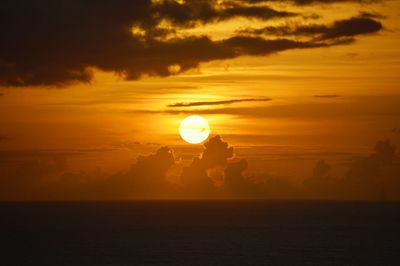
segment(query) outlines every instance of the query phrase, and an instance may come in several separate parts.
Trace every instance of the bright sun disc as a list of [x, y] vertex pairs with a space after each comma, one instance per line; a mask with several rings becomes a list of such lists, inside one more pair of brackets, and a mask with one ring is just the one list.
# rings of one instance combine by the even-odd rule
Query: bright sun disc
[[210, 129], [208, 121], [204, 118], [200, 116], [196, 115], [191, 115], [182, 120], [180, 125], [179, 132], [182, 139], [189, 143], [193, 144], [197, 144], [202, 142], [208, 138], [210, 131]]

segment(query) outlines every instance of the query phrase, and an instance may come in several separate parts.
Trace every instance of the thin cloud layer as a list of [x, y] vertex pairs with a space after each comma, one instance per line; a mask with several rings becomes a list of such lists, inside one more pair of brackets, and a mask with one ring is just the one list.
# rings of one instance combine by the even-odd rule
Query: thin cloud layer
[[208, 101], [192, 102], [184, 103], [186, 102], [181, 102], [168, 105], [167, 107], [185, 107], [202, 106], [221, 105], [231, 104], [245, 102], [263, 102], [272, 100], [269, 98], [247, 98], [245, 99], [228, 100], [216, 101]]
[[217, 114], [241, 116], [245, 117], [268, 118], [305, 118], [309, 119], [344, 118], [353, 118], [367, 116], [382, 116], [399, 117], [400, 111], [397, 107], [400, 103], [400, 98], [394, 95], [388, 96], [372, 96], [346, 97], [346, 101], [335, 101], [342, 99], [337, 95], [320, 95], [319, 99], [325, 99], [328, 101], [322, 101], [306, 103], [302, 103], [279, 105], [251, 106], [236, 107], [232, 106], [209, 108], [203, 109], [199, 108], [191, 109], [186, 109], [146, 110], [133, 110], [127, 112], [133, 114], [141, 113], [158, 114], [169, 114], [173, 115], [186, 114], [197, 114], [210, 115]]
[[[241, 32], [222, 40], [212, 40], [210, 36], [178, 35], [181, 29], [194, 28], [202, 24], [213, 23], [239, 17], [266, 21], [273, 19], [301, 16], [289, 10], [276, 10], [267, 5], [267, 1], [176, 1], [172, 0], [158, 1], [145, 0], [108, 2], [100, 1], [46, 1], [35, 2], [23, 0], [4, 1], [0, 7], [0, 33], [5, 39], [0, 45], [0, 86], [18, 87], [25, 86], [61, 86], [76, 82], [90, 82], [93, 77], [93, 68], [115, 73], [129, 80], [139, 79], [144, 76], [168, 76], [198, 67], [200, 63], [216, 60], [230, 59], [245, 55], [264, 56], [286, 50], [325, 47], [352, 43], [355, 36], [379, 31], [382, 25], [371, 16], [354, 18], [335, 23], [333, 26], [320, 25], [314, 29], [304, 28], [296, 30], [311, 35], [309, 40], [298, 41], [282, 36], [278, 38], [269, 39], [261, 34], [254, 36], [244, 36]], [[295, 5], [303, 5], [313, 3], [329, 3], [349, 1], [289, 1]]]

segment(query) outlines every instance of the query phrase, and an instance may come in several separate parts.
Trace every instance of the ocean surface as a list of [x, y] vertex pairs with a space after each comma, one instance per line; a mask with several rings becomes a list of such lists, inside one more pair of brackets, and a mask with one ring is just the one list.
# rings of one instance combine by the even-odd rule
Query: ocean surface
[[400, 265], [400, 202], [392, 202], [253, 201], [112, 201], [108, 202], [52, 202], [0, 203], [0, 237], [2, 244], [0, 255], [0, 265], [181, 265]]

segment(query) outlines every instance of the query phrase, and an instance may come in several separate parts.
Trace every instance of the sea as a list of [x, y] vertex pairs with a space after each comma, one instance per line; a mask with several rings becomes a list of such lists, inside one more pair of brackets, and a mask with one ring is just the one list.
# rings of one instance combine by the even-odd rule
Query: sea
[[80, 201], [58, 202], [0, 202], [0, 265], [131, 265], [332, 265], [400, 265], [400, 202], [378, 201], [239, 201], [230, 200], [202, 201]]

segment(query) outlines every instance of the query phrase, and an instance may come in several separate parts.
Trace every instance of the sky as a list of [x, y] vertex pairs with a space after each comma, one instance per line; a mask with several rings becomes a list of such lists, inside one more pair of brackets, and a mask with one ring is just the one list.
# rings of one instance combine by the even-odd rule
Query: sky
[[[126, 0], [107, 2], [90, 1], [16, 1], [3, 1], [0, 7], [0, 33], [3, 37], [0, 47], [0, 200], [128, 199], [235, 198], [306, 199], [400, 199], [400, 160], [396, 146], [400, 145], [400, 30], [400, 2], [395, 0], [185, 0]], [[188, 115], [201, 115], [210, 122], [211, 136], [204, 144], [190, 145], [179, 136], [179, 123]]]

